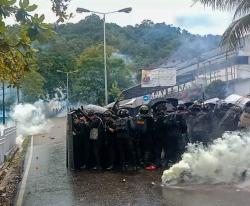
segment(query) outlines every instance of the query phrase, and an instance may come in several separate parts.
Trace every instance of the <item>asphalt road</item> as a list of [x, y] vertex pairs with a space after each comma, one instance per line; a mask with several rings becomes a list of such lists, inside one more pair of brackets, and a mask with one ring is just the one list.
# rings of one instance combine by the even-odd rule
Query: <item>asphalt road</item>
[[91, 205], [95, 206], [104, 205], [110, 205], [114, 206], [119, 205], [151, 205], [182, 206], [250, 206], [250, 192], [246, 190], [240, 190], [232, 186], [212, 185], [177, 187], [163, 187], [160, 180], [162, 171], [156, 171], [152, 172], [144, 171], [129, 174], [125, 173], [111, 172], [96, 172], [92, 171], [72, 172], [66, 169], [65, 164], [65, 146], [66, 120], [63, 118], [52, 119], [54, 125], [48, 134], [40, 135], [34, 137], [34, 142], [33, 155], [26, 186], [23, 201], [23, 205], [28, 206], [60, 206]]

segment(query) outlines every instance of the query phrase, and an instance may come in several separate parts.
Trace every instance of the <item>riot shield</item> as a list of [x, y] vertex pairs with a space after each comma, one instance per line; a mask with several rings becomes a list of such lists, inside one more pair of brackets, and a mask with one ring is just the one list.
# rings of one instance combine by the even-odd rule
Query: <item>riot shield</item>
[[66, 167], [71, 169], [75, 169], [74, 160], [74, 156], [73, 139], [73, 129], [72, 131], [73, 122], [72, 113], [68, 113], [67, 118], [67, 124], [66, 141]]

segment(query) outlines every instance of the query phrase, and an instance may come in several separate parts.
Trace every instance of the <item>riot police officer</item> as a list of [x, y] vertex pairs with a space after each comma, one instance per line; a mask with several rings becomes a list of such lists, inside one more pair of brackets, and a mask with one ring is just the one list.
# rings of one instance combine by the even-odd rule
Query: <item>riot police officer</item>
[[81, 161], [81, 165], [82, 165], [81, 169], [86, 169], [88, 165], [88, 163], [90, 152], [90, 141], [89, 137], [90, 133], [88, 118], [87, 116], [83, 115], [80, 118], [80, 137], [81, 135], [80, 141], [81, 153], [80, 151]]
[[240, 121], [239, 126], [241, 128], [250, 128], [250, 102], [247, 102], [244, 107], [242, 113], [240, 117]]
[[212, 113], [202, 110], [202, 109], [201, 105], [194, 105], [190, 108], [190, 112], [187, 119], [188, 127], [188, 134], [190, 139], [192, 143], [195, 143], [200, 142], [206, 145], [210, 142], [210, 137], [211, 133], [210, 131], [212, 127]]
[[136, 117], [136, 125], [137, 135], [139, 140], [139, 144], [141, 149], [141, 156], [146, 170], [147, 169], [155, 169], [153, 162], [154, 157], [153, 156], [153, 148], [154, 150], [153, 144], [154, 146], [153, 136], [154, 120], [151, 114], [150, 115], [150, 110], [148, 106], [146, 105], [142, 105], [139, 110], [139, 113]]
[[104, 146], [104, 150], [106, 153], [106, 161], [105, 161], [107, 168], [105, 169], [110, 170], [111, 170], [114, 168], [115, 160], [115, 140], [116, 136], [115, 129], [115, 121], [110, 111], [106, 111], [104, 114], [104, 142], [105, 142]]
[[154, 114], [155, 122], [154, 132], [155, 134], [154, 138], [155, 142], [154, 147], [155, 165], [158, 167], [160, 167], [162, 166], [161, 161], [162, 152], [164, 148], [163, 146], [164, 140], [165, 137], [167, 132], [165, 123], [164, 121], [165, 119], [166, 107], [164, 103], [156, 108], [156, 110]]
[[179, 159], [180, 161], [181, 156], [184, 152], [187, 144], [188, 143], [187, 132], [187, 127], [186, 118], [188, 114], [187, 110], [186, 109], [185, 105], [181, 104], [177, 106], [177, 111], [176, 111], [174, 116], [175, 120], [175, 125], [176, 123], [175, 129], [175, 133], [173, 134], [177, 135], [174, 137], [177, 138], [178, 143], [176, 155], [175, 159], [178, 161]]
[[73, 151], [74, 166], [75, 170], [80, 170], [81, 164], [81, 125], [80, 118], [76, 113], [74, 114], [73, 115], [73, 146], [74, 150]]
[[228, 110], [225, 114], [224, 116], [219, 123], [219, 135], [222, 136], [222, 134], [226, 131], [233, 131], [237, 130], [239, 122], [240, 122], [240, 117], [242, 113], [242, 109], [240, 107], [228, 104], [229, 109]]
[[100, 170], [102, 169], [101, 164], [101, 158], [100, 154], [101, 150], [101, 145], [103, 129], [103, 122], [101, 118], [96, 114], [92, 111], [91, 111], [88, 113], [90, 121], [89, 120], [90, 133], [90, 137], [89, 135], [91, 147], [94, 154], [93, 159], [93, 161], [95, 165], [93, 168], [95, 170]]
[[170, 111], [165, 115], [164, 119], [164, 123], [166, 128], [165, 138], [164, 136], [163, 143], [166, 161], [167, 165], [170, 166], [177, 161], [178, 144], [179, 142], [180, 134], [179, 129], [176, 118], [176, 114], [175, 111]]
[[115, 129], [117, 141], [117, 145], [120, 158], [120, 166], [123, 171], [128, 169], [128, 166], [131, 166], [133, 170], [136, 170], [136, 157], [134, 145], [133, 138], [131, 135], [132, 129], [132, 118], [130, 117], [129, 112], [127, 109], [119, 109], [117, 113], [118, 117], [115, 121]]

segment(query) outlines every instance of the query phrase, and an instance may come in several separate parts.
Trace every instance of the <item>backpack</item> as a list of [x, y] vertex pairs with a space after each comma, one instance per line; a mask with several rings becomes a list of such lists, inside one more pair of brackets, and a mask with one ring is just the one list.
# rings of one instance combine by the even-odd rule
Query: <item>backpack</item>
[[115, 123], [116, 127], [116, 131], [119, 132], [127, 132], [128, 130], [128, 118], [118, 118]]
[[98, 128], [93, 128], [90, 130], [90, 134], [89, 138], [93, 140], [97, 140], [98, 138]]
[[136, 119], [136, 126], [137, 130], [141, 133], [146, 133], [147, 131], [147, 119], [144, 118], [139, 115], [138, 115]]

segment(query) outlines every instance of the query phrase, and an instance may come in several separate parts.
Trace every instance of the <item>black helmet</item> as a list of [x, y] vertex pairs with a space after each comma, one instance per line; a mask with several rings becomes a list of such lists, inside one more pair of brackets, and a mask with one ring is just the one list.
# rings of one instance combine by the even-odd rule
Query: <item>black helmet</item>
[[161, 104], [157, 106], [156, 109], [158, 111], [163, 111], [167, 110], [167, 108], [166, 104]]
[[149, 112], [149, 107], [146, 105], [142, 105], [139, 110], [139, 113], [142, 114], [148, 114]]
[[244, 111], [248, 113], [250, 113], [250, 102], [247, 102], [244, 107], [243, 110]]
[[109, 111], [107, 111], [103, 113], [103, 116], [106, 117], [111, 117], [112, 115], [113, 114]]
[[185, 105], [184, 104], [180, 104], [177, 106], [177, 110], [182, 111], [186, 109]]
[[125, 117], [129, 116], [129, 111], [126, 109], [120, 109], [119, 111], [118, 109], [117, 115], [120, 117]]
[[189, 109], [193, 112], [200, 112], [201, 110], [201, 106], [199, 105], [193, 104], [195, 105], [192, 105]]
[[88, 112], [88, 116], [92, 116], [96, 113], [92, 110], [91, 110]]

